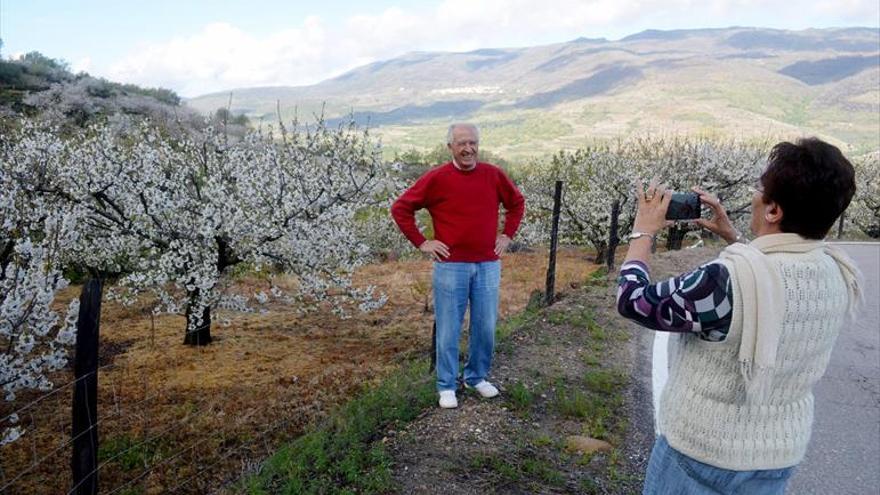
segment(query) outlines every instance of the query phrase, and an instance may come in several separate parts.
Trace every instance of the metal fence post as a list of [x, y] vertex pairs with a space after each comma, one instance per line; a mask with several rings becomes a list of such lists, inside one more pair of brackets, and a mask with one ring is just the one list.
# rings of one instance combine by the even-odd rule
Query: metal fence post
[[97, 396], [98, 348], [102, 282], [96, 277], [89, 280], [83, 287], [80, 297], [80, 305], [77, 323], [76, 350], [74, 367], [75, 379], [72, 413], [72, 434], [73, 438], [71, 464], [73, 476], [73, 488], [70, 492], [79, 495], [96, 495], [98, 491], [97, 457], [98, 451], [97, 406]]
[[555, 297], [555, 280], [556, 254], [558, 239], [558, 228], [561, 205], [561, 197], [563, 181], [557, 180], [555, 184], [554, 201], [552, 221], [549, 260], [546, 280], [545, 299], [545, 305], [551, 305]]
[[607, 252], [607, 265], [608, 273], [612, 273], [615, 263], [615, 253], [620, 240], [618, 235], [619, 225], [620, 201], [619, 199], [612, 203], [610, 223], [610, 228]]

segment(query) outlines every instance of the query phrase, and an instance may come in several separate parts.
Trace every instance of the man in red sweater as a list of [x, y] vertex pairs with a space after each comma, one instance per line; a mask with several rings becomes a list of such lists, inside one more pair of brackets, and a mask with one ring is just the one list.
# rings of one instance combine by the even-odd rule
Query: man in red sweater
[[[433, 284], [436, 328], [437, 385], [440, 408], [455, 408], [458, 370], [459, 338], [465, 311], [470, 306], [469, 352], [463, 375], [465, 387], [475, 389], [483, 398], [498, 396], [498, 389], [486, 380], [493, 356], [501, 269], [499, 257], [505, 252], [521, 221], [524, 210], [524, 198], [515, 185], [499, 167], [478, 161], [479, 132], [473, 124], [452, 124], [447, 135], [447, 145], [453, 157], [452, 161], [429, 170], [397, 199], [390, 210], [403, 235], [420, 250], [434, 258]], [[434, 240], [427, 240], [415, 223], [415, 211], [426, 207], [431, 215], [434, 231]], [[499, 203], [506, 209], [503, 232], [498, 234]]]

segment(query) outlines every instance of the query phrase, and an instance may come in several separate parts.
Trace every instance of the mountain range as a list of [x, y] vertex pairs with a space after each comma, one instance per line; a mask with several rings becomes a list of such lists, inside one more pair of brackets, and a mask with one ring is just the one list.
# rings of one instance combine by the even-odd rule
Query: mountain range
[[[614, 41], [601, 38], [580, 38], [562, 43], [522, 48], [488, 48], [461, 53], [441, 52], [414, 52], [361, 67], [311, 86], [245, 88], [231, 91], [231, 111], [265, 123], [278, 120], [278, 108], [286, 121], [296, 115], [307, 121], [321, 114], [331, 125], [351, 118], [376, 130], [389, 150], [432, 148], [444, 142], [446, 126], [452, 121], [469, 120], [481, 126], [483, 146], [507, 157], [535, 156], [584, 145], [595, 140], [623, 138], [635, 134], [696, 134], [739, 139], [793, 138], [808, 134], [827, 138], [855, 154], [880, 149], [880, 28], [811, 29], [798, 31], [740, 27], [727, 28], [661, 31], [649, 30]], [[204, 113], [229, 106], [230, 91], [192, 98], [185, 103]]]

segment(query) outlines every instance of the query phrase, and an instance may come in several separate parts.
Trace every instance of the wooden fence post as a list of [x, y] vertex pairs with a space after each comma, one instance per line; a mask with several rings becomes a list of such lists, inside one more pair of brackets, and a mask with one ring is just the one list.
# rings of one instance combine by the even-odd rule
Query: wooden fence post
[[549, 306], [555, 298], [555, 280], [556, 254], [558, 238], [558, 228], [561, 205], [561, 198], [563, 181], [557, 180], [555, 184], [554, 201], [552, 221], [549, 260], [546, 279], [545, 298], [545, 305]]
[[98, 451], [97, 406], [97, 387], [99, 327], [102, 292], [102, 281], [94, 276], [83, 287], [80, 297], [80, 305], [77, 323], [76, 345], [74, 369], [75, 381], [72, 414], [72, 434], [73, 438], [71, 464], [73, 475], [73, 487], [71, 492], [80, 495], [96, 495], [98, 491], [97, 457]]
[[615, 262], [615, 253], [620, 240], [618, 234], [619, 226], [620, 200], [616, 200], [612, 203], [609, 238], [607, 252], [607, 269], [608, 273], [613, 273]]

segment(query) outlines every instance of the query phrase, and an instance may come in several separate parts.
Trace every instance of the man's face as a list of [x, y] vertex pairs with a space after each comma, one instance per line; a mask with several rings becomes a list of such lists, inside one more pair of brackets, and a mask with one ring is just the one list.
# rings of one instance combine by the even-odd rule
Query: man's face
[[453, 129], [452, 138], [452, 142], [448, 146], [457, 164], [464, 169], [468, 169], [472, 168], [476, 165], [478, 153], [478, 140], [474, 129], [466, 126], [458, 126]]

